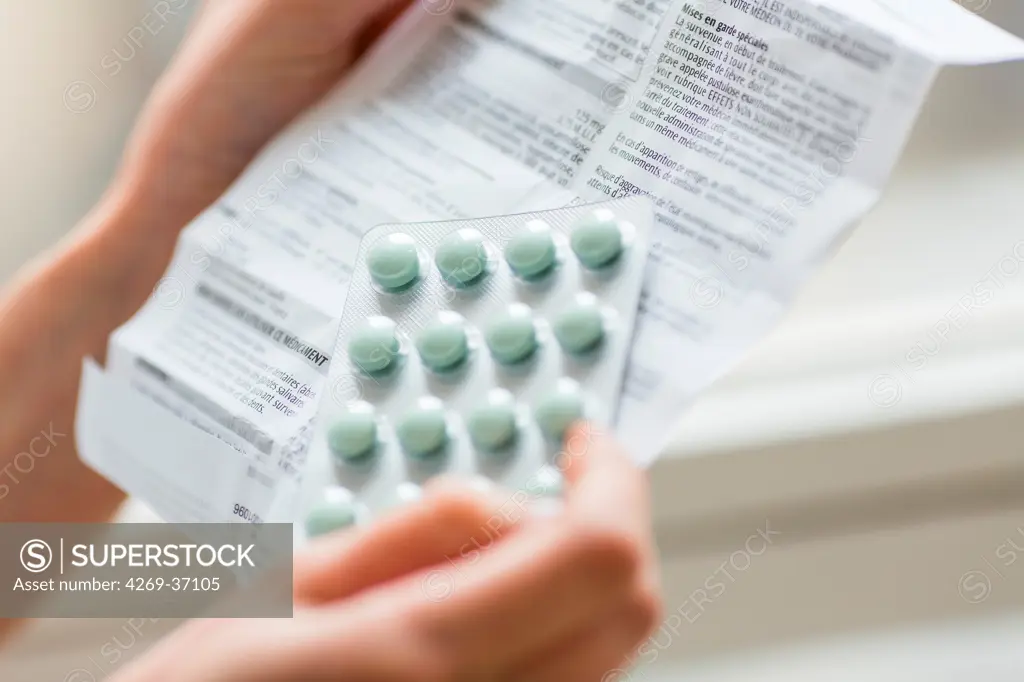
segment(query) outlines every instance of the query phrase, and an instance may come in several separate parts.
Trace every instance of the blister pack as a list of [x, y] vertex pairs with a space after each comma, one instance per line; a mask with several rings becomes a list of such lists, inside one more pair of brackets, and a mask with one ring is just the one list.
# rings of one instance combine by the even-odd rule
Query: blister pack
[[544, 499], [558, 499], [562, 478], [555, 462], [570, 424], [583, 417], [601, 426], [613, 424], [630, 347], [647, 261], [654, 212], [647, 197], [629, 198], [527, 214], [458, 221], [378, 226], [363, 237], [340, 325], [327, 395], [319, 406], [299, 504], [298, 540], [373, 519], [379, 513], [417, 498], [425, 481], [442, 474], [483, 477], [504, 488]]

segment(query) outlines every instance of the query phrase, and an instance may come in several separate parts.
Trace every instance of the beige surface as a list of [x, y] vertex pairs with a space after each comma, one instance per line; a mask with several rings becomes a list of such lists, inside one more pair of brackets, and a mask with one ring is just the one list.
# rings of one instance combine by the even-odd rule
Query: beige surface
[[[698, 558], [670, 560], [665, 570], [675, 578], [667, 588], [666, 607], [684, 618], [664, 660], [677, 660], [841, 634], [953, 619], [975, 619], [1001, 612], [1024, 612], [1024, 552], [1008, 548], [1011, 541], [1024, 550], [1024, 499], [1018, 509], [950, 518], [908, 527], [886, 528], [848, 534], [829, 532], [826, 538], [788, 544], [786, 523], [768, 520], [777, 542], [759, 556], [745, 556], [744, 541], [758, 526], [733, 535], [733, 547]], [[705, 581], [715, 574], [727, 587], [716, 598], [705, 588]], [[667, 628], [655, 639], [659, 644], [668, 641]], [[724, 561], [735, 582], [720, 572]], [[1012, 558], [1008, 551], [1018, 555], [1014, 566], [1003, 565]]]

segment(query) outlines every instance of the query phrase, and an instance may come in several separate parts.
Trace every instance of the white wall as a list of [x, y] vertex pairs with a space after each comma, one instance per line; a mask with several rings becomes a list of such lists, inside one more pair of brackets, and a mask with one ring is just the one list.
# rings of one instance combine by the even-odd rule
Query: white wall
[[175, 34], [180, 34], [183, 16], [164, 22], [147, 13], [147, 5], [137, 0], [105, 0], [96, 3], [77, 0], [43, 0], [35, 2], [0, 2], [0, 81], [4, 104], [0, 109], [0, 148], [4, 162], [0, 166], [0, 282], [5, 281], [22, 262], [56, 240], [88, 210], [108, 181], [131, 123]]

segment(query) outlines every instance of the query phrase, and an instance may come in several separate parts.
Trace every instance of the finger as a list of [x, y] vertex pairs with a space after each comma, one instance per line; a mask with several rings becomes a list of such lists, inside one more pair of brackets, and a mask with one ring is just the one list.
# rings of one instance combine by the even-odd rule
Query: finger
[[549, 649], [536, 660], [525, 665], [509, 676], [513, 680], [528, 680], [532, 682], [620, 682], [629, 679], [624, 675], [616, 675], [628, 669], [630, 655], [647, 635], [658, 619], [659, 608], [656, 600], [638, 598], [616, 611], [604, 621], [594, 625], [572, 638]]
[[[432, 647], [445, 652], [441, 657], [468, 672], [499, 671], [533, 658], [555, 642], [562, 640], [628, 602], [648, 564], [649, 550], [638, 547], [649, 532], [644, 526], [646, 493], [642, 478], [613, 444], [594, 438], [600, 447], [588, 447], [586, 469], [574, 470], [569, 502], [580, 509], [545, 523], [534, 524], [491, 548], [408, 578], [376, 597], [389, 602], [375, 606], [391, 613], [407, 613], [413, 628], [424, 635]], [[595, 502], [598, 495], [609, 491], [608, 504], [628, 503], [641, 509], [629, 512], [634, 522], [622, 525]], [[615, 495], [616, 477], [627, 492]]]
[[609, 435], [590, 423], [580, 421], [569, 430], [561, 463], [568, 483], [568, 497], [569, 513], [581, 519], [615, 528], [637, 536], [647, 536], [650, 526], [649, 499], [645, 474], [628, 457], [625, 451]]
[[[351, 39], [368, 24], [381, 21], [386, 17], [394, 19], [411, 5], [412, 0], [349, 0], [341, 4], [335, 0], [211, 0], [202, 5], [194, 21], [196, 25], [212, 17], [225, 20], [229, 17], [251, 20], [254, 26], [268, 32], [276, 41], [256, 47], [264, 50], [275, 47], [287, 40], [292, 41], [289, 47], [295, 46], [296, 57], [311, 52], [335, 53], [335, 57], [344, 56], [336, 49], [343, 41]], [[296, 37], [308, 39], [306, 43], [294, 42]]]
[[657, 586], [659, 581], [657, 555], [653, 534], [648, 483], [645, 473], [630, 460], [626, 451], [605, 432], [591, 423], [581, 422], [574, 425], [568, 433], [561, 463], [567, 482], [567, 514], [582, 525], [598, 527], [623, 534], [624, 540], [632, 541], [638, 549], [642, 565], [642, 580]]
[[297, 558], [295, 564], [295, 598], [306, 603], [320, 603], [344, 598], [367, 588], [419, 570], [465, 552], [476, 543], [510, 530], [509, 524], [495, 524], [493, 520], [502, 498], [493, 493], [483, 492], [457, 482], [448, 482], [432, 485], [423, 501], [377, 521], [371, 526], [329, 536], [314, 543]]
[[391, 2], [383, 3], [376, 16], [374, 16], [356, 36], [354, 40], [354, 57], [359, 60], [372, 46], [398, 19], [411, 6], [412, 0], [396, 0]]
[[572, 431], [566, 443], [570, 489], [568, 493], [569, 513], [550, 523], [542, 524], [507, 540], [474, 562], [454, 562], [446, 578], [451, 596], [442, 603], [423, 606], [424, 626], [442, 646], [454, 647], [453, 658], [472, 668], [509, 665], [526, 659], [626, 602], [640, 578], [648, 580], [653, 572], [646, 487], [642, 476], [612, 441], [583, 424]]
[[[148, 204], [159, 204], [160, 221], [175, 232], [221, 196], [263, 147], [285, 126], [327, 93], [347, 72], [366, 45], [407, 0], [216, 0], [206, 3], [148, 101], [123, 157], [122, 176], [142, 184], [138, 191], [153, 197]], [[190, 170], [172, 183], [163, 182], [159, 169], [185, 163]], [[187, 129], [188, 135], [169, 134]]]
[[[459, 673], [472, 673], [484, 679], [487, 671], [495, 674], [538, 654], [553, 641], [561, 640], [595, 619], [603, 617], [626, 599], [633, 585], [638, 562], [631, 544], [622, 543], [621, 536], [557, 521], [533, 526], [509, 537], [471, 560], [467, 557], [403, 582], [400, 588], [388, 595], [393, 601], [391, 608], [406, 610], [413, 628], [422, 633], [431, 647], [442, 652], [441, 657], [453, 663]], [[418, 599], [410, 609], [406, 604]]]

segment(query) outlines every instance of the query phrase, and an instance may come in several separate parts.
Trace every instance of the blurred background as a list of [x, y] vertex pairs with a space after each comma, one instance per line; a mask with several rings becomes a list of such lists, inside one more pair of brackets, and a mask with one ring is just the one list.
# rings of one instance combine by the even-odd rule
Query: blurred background
[[[750, 680], [1019, 681], [1024, 673], [1024, 261], [1021, 197], [1024, 182], [1024, 63], [943, 71], [881, 205], [815, 278], [783, 325], [681, 420], [676, 444], [654, 471], [655, 505], [666, 584], [666, 624], [649, 642], [634, 679]], [[193, 1], [165, 20], [147, 16], [149, 0], [0, 2], [0, 143], [6, 163], [0, 166], [0, 281], [57, 240], [86, 212], [106, 184], [141, 102], [180, 38]], [[97, 654], [114, 640], [126, 659], [143, 651], [174, 623], [147, 623], [141, 632], [122, 621], [55, 621], [36, 624], [0, 656], [2, 680], [92, 680], [115, 670]], [[1014, 0], [963, 3], [1019, 35], [1024, 35], [1024, 6]], [[965, 316], [949, 312], [979, 282], [992, 284], [991, 302]], [[147, 510], [132, 503], [124, 517], [146, 518]], [[911, 351], [927, 362], [908, 362]]]

